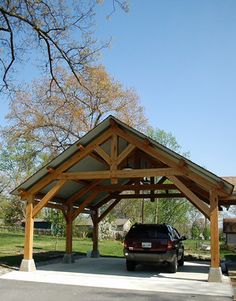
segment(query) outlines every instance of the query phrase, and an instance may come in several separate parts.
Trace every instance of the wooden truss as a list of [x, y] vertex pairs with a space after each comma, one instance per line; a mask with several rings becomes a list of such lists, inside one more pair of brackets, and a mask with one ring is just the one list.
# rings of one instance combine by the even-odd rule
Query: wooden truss
[[[26, 230], [24, 259], [32, 259], [33, 233], [33, 220], [43, 207], [48, 207], [62, 210], [66, 220], [66, 253], [72, 254], [72, 224], [74, 219], [86, 209], [90, 211], [94, 226], [93, 243], [94, 252], [98, 247], [98, 223], [123, 199], [148, 198], [153, 201], [159, 198], [167, 198], [171, 201], [185, 197], [204, 215], [211, 221], [211, 267], [219, 267], [218, 211], [219, 206], [227, 204], [232, 197], [226, 189], [222, 180], [215, 180], [193, 169], [184, 158], [177, 159], [164, 149], [155, 147], [151, 140], [142, 137], [120, 126], [111, 118], [109, 128], [91, 141], [88, 145], [77, 144], [77, 150], [71, 157], [55, 168], [48, 166], [48, 174], [27, 190], [19, 191], [21, 198], [27, 201], [26, 212]], [[83, 171], [77, 170], [69, 171], [84, 159], [91, 157], [105, 167], [101, 170]], [[79, 187], [77, 191], [66, 199], [60, 195], [64, 187], [71, 182], [77, 183]], [[120, 150], [120, 139], [126, 147]], [[109, 202], [109, 206], [104, 211], [103, 206]], [[105, 150], [104, 144], [109, 145], [109, 151]], [[98, 197], [102, 193], [106, 193], [105, 198]], [[132, 168], [127, 168], [128, 161]], [[145, 183], [145, 179], [149, 179], [149, 183]]]

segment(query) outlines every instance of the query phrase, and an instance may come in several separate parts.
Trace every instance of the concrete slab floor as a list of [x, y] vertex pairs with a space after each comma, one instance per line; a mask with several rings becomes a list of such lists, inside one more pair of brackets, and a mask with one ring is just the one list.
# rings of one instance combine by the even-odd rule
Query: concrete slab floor
[[199, 295], [232, 297], [233, 294], [231, 285], [228, 277], [224, 277], [224, 283], [211, 283], [207, 282], [209, 268], [209, 264], [198, 262], [186, 262], [184, 267], [180, 267], [176, 274], [166, 273], [165, 266], [138, 266], [134, 272], [127, 272], [125, 266], [125, 260], [121, 258], [81, 258], [72, 264], [59, 263], [42, 266], [39, 267], [37, 271], [31, 272], [20, 272], [16, 271], [8, 273], [0, 277], [0, 279], [7, 279], [60, 284], [85, 286], [106, 288], [148, 291], [193, 294]]

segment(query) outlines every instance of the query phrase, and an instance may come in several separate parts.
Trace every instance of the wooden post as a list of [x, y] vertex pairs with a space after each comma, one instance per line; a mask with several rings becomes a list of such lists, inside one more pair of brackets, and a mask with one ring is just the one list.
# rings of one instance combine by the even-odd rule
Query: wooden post
[[111, 140], [111, 163], [110, 167], [111, 175], [111, 184], [117, 184], [118, 182], [117, 176], [116, 178], [114, 175], [115, 171], [116, 173], [117, 167], [117, 162], [118, 144], [118, 139], [117, 135], [113, 134]]
[[91, 255], [91, 257], [99, 257], [98, 242], [99, 229], [98, 228], [99, 225], [98, 220], [98, 209], [94, 209], [96, 210], [93, 210], [91, 217], [92, 217], [93, 225], [93, 249]]
[[25, 228], [25, 235], [24, 254], [24, 258], [21, 263], [20, 270], [21, 271], [32, 271], [36, 270], [35, 265], [33, 258], [33, 234], [34, 228], [33, 209], [33, 205], [34, 197], [32, 194], [30, 197], [29, 195], [26, 205], [26, 209]]
[[220, 259], [219, 238], [219, 234], [218, 219], [219, 215], [218, 210], [218, 195], [214, 192], [216, 191], [210, 191], [210, 223], [211, 243], [211, 265], [209, 273], [208, 281], [211, 282], [222, 282], [222, 275], [220, 265]]
[[72, 251], [72, 243], [73, 231], [72, 233], [73, 227], [72, 229], [73, 223], [72, 215], [73, 213], [73, 207], [70, 205], [69, 205], [67, 210], [66, 217], [66, 254], [64, 255], [63, 262], [66, 263], [70, 263], [74, 262]]

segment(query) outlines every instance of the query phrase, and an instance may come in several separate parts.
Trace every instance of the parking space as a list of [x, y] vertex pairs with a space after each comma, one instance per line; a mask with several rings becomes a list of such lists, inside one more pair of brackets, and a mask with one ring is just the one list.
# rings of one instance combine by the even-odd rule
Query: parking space
[[167, 273], [164, 266], [152, 267], [137, 266], [137, 269], [133, 272], [126, 271], [125, 264], [125, 260], [121, 258], [100, 258], [79, 258], [75, 263], [71, 264], [56, 263], [39, 267], [37, 271], [33, 272], [20, 272], [16, 271], [3, 275], [0, 278], [16, 280], [69, 285], [103, 288], [141, 291], [164, 292], [180, 294], [192, 294], [196, 295], [232, 297], [232, 289], [228, 277], [224, 277], [224, 283], [207, 283], [209, 266], [208, 263], [194, 262], [186, 262], [185, 266], [180, 268], [176, 274]]

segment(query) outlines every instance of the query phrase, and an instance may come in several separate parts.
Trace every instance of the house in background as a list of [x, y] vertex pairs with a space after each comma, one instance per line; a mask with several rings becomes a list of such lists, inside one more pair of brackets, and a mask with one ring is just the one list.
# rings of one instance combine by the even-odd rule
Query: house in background
[[[113, 235], [112, 233], [113, 238], [123, 238], [124, 236], [129, 230], [132, 224], [130, 220], [128, 219], [121, 219], [118, 218], [113, 221], [114, 228]], [[89, 218], [85, 218], [77, 222], [76, 226], [75, 224], [76, 231], [80, 237], [92, 236], [93, 225], [90, 216]]]
[[116, 231], [115, 235], [118, 236], [124, 237], [124, 236], [129, 230], [132, 224], [130, 220], [131, 219], [117, 219], [113, 222], [115, 222], [116, 228], [115, 233]]
[[226, 244], [231, 247], [236, 247], [236, 218], [224, 218], [223, 221], [223, 233], [227, 234], [226, 235]]

